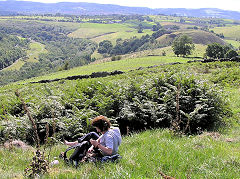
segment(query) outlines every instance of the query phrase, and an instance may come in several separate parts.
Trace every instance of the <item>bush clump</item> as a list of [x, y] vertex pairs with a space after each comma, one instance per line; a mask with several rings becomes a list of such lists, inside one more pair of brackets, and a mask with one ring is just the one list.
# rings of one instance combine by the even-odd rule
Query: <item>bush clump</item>
[[[187, 134], [191, 134], [206, 130], [211, 130], [223, 123], [223, 118], [230, 113], [228, 105], [220, 91], [203, 81], [198, 80], [193, 76], [180, 73], [167, 72], [164, 74], [142, 74], [128, 75], [123, 75], [116, 79], [112, 80], [112, 77], [83, 80], [79, 80], [72, 82], [64, 82], [64, 85], [60, 82], [53, 85], [49, 85], [47, 90], [52, 92], [47, 92], [45, 88], [40, 87], [41, 94], [33, 94], [31, 102], [28, 100], [27, 104], [33, 117], [36, 121], [42, 143], [44, 140], [46, 131], [45, 127], [47, 123], [50, 127], [49, 136], [56, 132], [55, 138], [60, 139], [75, 139], [92, 130], [89, 125], [92, 118], [98, 115], [104, 115], [111, 119], [112, 123], [118, 125], [123, 133], [154, 128], [170, 128]], [[13, 102], [12, 109], [5, 110], [3, 119], [0, 122], [0, 138], [2, 141], [11, 136], [11, 138], [20, 138], [25, 141], [34, 142], [29, 139], [32, 129], [29, 127], [25, 128], [25, 126], [29, 126], [26, 115], [21, 110], [20, 104], [16, 101], [16, 107]], [[27, 98], [29, 93], [25, 91], [25, 98]], [[18, 106], [16, 114], [13, 113]], [[57, 85], [61, 86], [60, 89]]]

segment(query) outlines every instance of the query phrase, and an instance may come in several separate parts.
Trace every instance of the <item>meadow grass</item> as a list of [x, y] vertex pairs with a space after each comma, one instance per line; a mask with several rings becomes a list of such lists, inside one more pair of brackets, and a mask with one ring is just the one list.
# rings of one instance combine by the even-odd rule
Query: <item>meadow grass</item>
[[27, 57], [28, 57], [27, 61], [30, 62], [38, 62], [39, 54], [43, 53], [47, 53], [47, 50], [45, 49], [45, 45], [42, 44], [37, 42], [33, 42], [31, 43], [30, 44], [30, 50], [27, 51]]
[[[130, 54], [123, 55], [122, 58], [122, 59], [137, 58], [145, 57], [150, 56], [162, 56], [165, 51], [166, 57], [173, 58], [171, 57], [176, 57], [173, 51], [171, 46], [167, 46], [167, 47], [160, 48], [148, 50], [144, 50], [139, 52], [135, 52]], [[195, 44], [195, 49], [193, 50], [191, 55], [187, 56], [188, 57], [183, 59], [193, 60], [193, 58], [201, 58], [203, 57], [206, 50], [206, 45], [199, 44]], [[180, 56], [179, 58], [181, 58]], [[191, 59], [188, 59], [189, 58]]]
[[7, 71], [16, 70], [20, 70], [20, 69], [25, 63], [25, 61], [21, 59], [19, 59], [16, 61], [11, 65], [3, 69], [2, 71]]

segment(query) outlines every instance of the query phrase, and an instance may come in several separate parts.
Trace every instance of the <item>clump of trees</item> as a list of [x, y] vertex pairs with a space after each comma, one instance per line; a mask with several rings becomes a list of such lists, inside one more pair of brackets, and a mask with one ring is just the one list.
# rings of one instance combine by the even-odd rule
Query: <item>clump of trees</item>
[[176, 54], [174, 55], [180, 56], [178, 55], [186, 56], [191, 54], [195, 47], [193, 43], [191, 38], [190, 37], [186, 35], [184, 35], [177, 37], [173, 42], [172, 46], [173, 52]]
[[109, 54], [111, 51], [113, 47], [112, 43], [110, 42], [112, 41], [106, 40], [103, 41], [99, 43], [98, 53], [102, 54], [107, 53]]
[[218, 43], [211, 43], [213, 44], [209, 44], [206, 49], [206, 53], [205, 55], [211, 58], [217, 58], [215, 59], [226, 58], [230, 58], [238, 56], [238, 53], [228, 45], [222, 45]]
[[152, 31], [157, 31], [161, 29], [162, 27], [158, 21], [155, 26], [154, 24], [152, 27]]

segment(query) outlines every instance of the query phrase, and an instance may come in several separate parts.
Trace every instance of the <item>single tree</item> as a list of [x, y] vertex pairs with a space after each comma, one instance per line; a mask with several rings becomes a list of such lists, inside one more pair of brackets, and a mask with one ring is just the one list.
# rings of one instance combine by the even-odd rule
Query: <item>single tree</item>
[[223, 50], [223, 46], [221, 44], [217, 43], [211, 43], [213, 44], [209, 44], [206, 49], [206, 55], [211, 58], [222, 58], [224, 57]]
[[173, 41], [172, 48], [175, 54], [175, 55], [180, 56], [178, 55], [186, 56], [191, 54], [195, 47], [193, 43], [191, 38], [190, 37], [186, 35], [183, 35], [177, 38]]

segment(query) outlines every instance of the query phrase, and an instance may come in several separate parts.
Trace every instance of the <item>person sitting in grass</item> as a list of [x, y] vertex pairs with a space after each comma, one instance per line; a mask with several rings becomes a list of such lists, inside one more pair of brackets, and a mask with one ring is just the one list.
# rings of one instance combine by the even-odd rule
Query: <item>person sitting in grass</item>
[[[89, 147], [87, 152], [92, 155], [91, 156], [100, 158], [101, 157], [108, 156], [112, 156], [118, 153], [119, 145], [120, 145], [122, 140], [120, 131], [118, 127], [111, 127], [111, 123], [110, 122], [106, 117], [101, 115], [95, 118], [91, 121], [91, 125], [96, 128], [96, 131], [102, 135], [100, 136], [95, 132], [91, 132], [80, 138], [77, 141], [73, 142], [69, 142], [65, 140], [64, 143], [67, 145], [72, 146], [76, 145], [85, 141], [86, 145], [85, 146]], [[82, 151], [81, 146], [74, 151], [74, 152], [69, 159], [73, 160], [80, 155]]]

